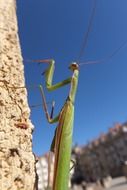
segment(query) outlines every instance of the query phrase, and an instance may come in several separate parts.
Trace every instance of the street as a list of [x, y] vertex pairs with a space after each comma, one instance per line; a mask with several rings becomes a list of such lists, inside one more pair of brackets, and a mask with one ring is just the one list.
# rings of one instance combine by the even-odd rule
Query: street
[[120, 178], [113, 179], [112, 184], [110, 188], [106, 188], [105, 190], [127, 190], [127, 182], [125, 178], [124, 177], [120, 177]]

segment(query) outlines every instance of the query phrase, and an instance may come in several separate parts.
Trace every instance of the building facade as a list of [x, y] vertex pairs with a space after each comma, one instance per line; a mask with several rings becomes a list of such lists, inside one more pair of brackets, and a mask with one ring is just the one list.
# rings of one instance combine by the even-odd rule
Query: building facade
[[82, 181], [91, 182], [95, 182], [99, 180], [105, 179], [108, 175], [114, 177], [123, 175], [122, 165], [127, 159], [127, 123], [123, 123], [125, 124], [116, 124], [111, 128], [109, 130], [106, 134], [102, 134], [96, 139], [95, 139], [85, 146], [83, 147], [76, 147], [73, 149], [73, 153], [75, 156], [77, 163], [76, 165], [74, 174], [72, 178], [72, 181], [77, 183], [81, 183]]

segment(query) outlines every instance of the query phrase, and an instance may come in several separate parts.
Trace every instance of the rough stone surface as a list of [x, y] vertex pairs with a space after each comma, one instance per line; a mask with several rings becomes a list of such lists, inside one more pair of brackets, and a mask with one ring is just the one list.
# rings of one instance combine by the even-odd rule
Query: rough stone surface
[[22, 62], [21, 52], [19, 42], [17, 31], [16, 6], [16, 0], [0, 0], [0, 190], [33, 190], [35, 181], [35, 163], [34, 156], [32, 153], [32, 134], [33, 126], [30, 120], [29, 121], [30, 112], [27, 101], [27, 92], [25, 88], [18, 88], [25, 86], [24, 75], [24, 68]]

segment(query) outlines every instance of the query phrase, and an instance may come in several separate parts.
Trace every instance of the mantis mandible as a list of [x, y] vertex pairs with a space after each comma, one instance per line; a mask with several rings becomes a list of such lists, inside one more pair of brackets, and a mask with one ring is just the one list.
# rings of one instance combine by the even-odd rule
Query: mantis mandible
[[41, 85], [39, 86], [41, 91], [44, 109], [45, 111], [46, 117], [49, 123], [53, 123], [58, 122], [58, 123], [54, 137], [52, 142], [51, 149], [55, 154], [54, 174], [53, 179], [53, 185], [52, 190], [67, 190], [68, 188], [69, 177], [70, 167], [71, 152], [72, 140], [73, 130], [74, 110], [74, 105], [76, 92], [78, 83], [79, 67], [77, 63], [72, 63], [69, 67], [69, 69], [73, 72], [72, 77], [69, 78], [63, 81], [56, 84], [52, 85], [52, 80], [54, 72], [55, 61], [53, 60], [41, 60], [38, 62], [43, 63], [49, 63], [49, 67], [48, 68], [45, 72], [46, 82], [46, 86], [49, 91], [51, 91], [61, 87], [70, 83], [70, 91], [65, 103], [60, 112], [56, 117], [52, 118], [49, 115], [45, 99], [43, 88]]

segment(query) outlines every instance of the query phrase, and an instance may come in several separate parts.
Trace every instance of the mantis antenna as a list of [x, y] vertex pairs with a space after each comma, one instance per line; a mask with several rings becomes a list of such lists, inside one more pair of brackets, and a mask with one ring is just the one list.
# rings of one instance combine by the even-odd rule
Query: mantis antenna
[[127, 40], [124, 42], [110, 54], [110, 55], [103, 59], [93, 61], [91, 60], [92, 61], [87, 61], [83, 63], [79, 63], [79, 66], [90, 64], [102, 63], [106, 62], [111, 59], [113, 58], [111, 57], [113, 57], [117, 54], [118, 54], [121, 49], [127, 44]]
[[86, 32], [84, 36], [83, 45], [82, 43], [81, 49], [79, 53], [79, 55], [77, 61], [78, 63], [81, 58], [86, 48], [87, 43], [89, 35], [91, 31], [94, 18], [96, 10], [96, 8], [97, 0], [93, 0], [93, 6], [91, 15], [89, 20], [89, 24]]

